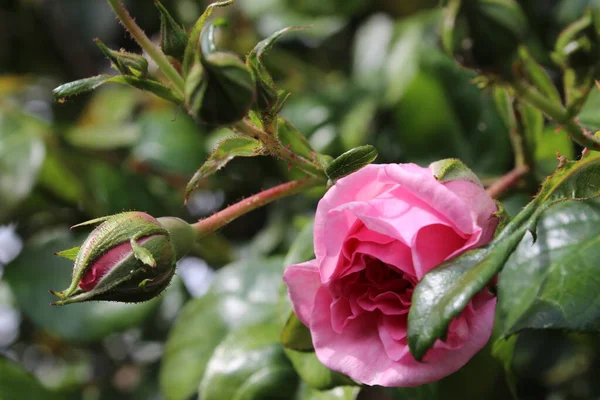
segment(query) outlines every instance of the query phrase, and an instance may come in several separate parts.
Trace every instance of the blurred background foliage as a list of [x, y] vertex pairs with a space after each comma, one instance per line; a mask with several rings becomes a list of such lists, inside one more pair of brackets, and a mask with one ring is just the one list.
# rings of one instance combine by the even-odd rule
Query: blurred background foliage
[[[91, 40], [96, 36], [111, 47], [139, 51], [115, 20], [105, 0], [3, 0], [0, 13], [0, 399], [154, 399], [183, 400], [191, 398], [229, 398], [256, 369], [255, 361], [237, 357], [236, 346], [248, 349], [281, 385], [255, 388], [245, 398], [354, 399], [359, 391], [343, 379], [323, 368], [312, 355], [281, 350], [275, 321], [287, 307], [269, 293], [280, 283], [283, 265], [311, 252], [310, 220], [321, 191], [289, 199], [248, 214], [199, 243], [191, 255], [180, 262], [177, 278], [162, 297], [140, 305], [90, 303], [52, 309], [48, 289], [62, 287], [69, 279], [70, 263], [51, 254], [79, 243], [83, 237], [68, 227], [84, 220], [126, 210], [142, 210], [155, 216], [172, 215], [193, 221], [255, 192], [293, 177], [286, 164], [270, 158], [238, 159], [204, 183], [184, 207], [185, 184], [228, 130], [197, 126], [184, 111], [150, 95], [121, 86], [109, 86], [60, 104], [53, 100], [51, 90], [61, 83], [105, 72], [110, 66]], [[491, 93], [476, 86], [474, 72], [462, 68], [440, 50], [438, 1], [343, 0], [239, 0], [233, 8], [217, 11], [231, 22], [221, 37], [224, 46], [242, 55], [273, 31], [289, 25], [312, 25], [311, 29], [296, 32], [281, 39], [265, 60], [279, 86], [293, 93], [282, 112], [308, 139], [315, 150], [335, 156], [358, 145], [371, 142], [379, 151], [379, 163], [414, 162], [424, 165], [446, 157], [459, 157], [487, 183], [513, 168], [509, 132], [496, 110]], [[525, 399], [589, 399], [599, 397], [600, 343], [596, 337], [532, 331], [514, 337], [492, 351], [504, 360], [504, 366], [493, 358], [491, 348], [485, 348], [465, 369], [431, 386], [400, 390], [364, 389], [358, 398], [422, 399], [455, 398], [510, 398], [511, 392]], [[577, 150], [556, 127], [546, 126], [540, 113], [527, 134], [534, 165], [534, 180], [509, 192], [503, 200], [513, 216], [529, 200], [540, 180], [555, 168], [555, 151], [572, 158]], [[522, 4], [536, 33], [529, 40], [536, 56], [541, 62], [562, 28], [580, 16], [587, 0], [523, 0]], [[158, 13], [151, 1], [126, 1], [131, 13], [151, 37], [159, 30]], [[188, 27], [207, 6], [198, 0], [170, 0], [164, 5]], [[581, 114], [581, 123], [590, 128], [600, 128], [597, 111], [600, 98], [595, 92]], [[236, 360], [238, 383], [223, 377], [218, 365]]]

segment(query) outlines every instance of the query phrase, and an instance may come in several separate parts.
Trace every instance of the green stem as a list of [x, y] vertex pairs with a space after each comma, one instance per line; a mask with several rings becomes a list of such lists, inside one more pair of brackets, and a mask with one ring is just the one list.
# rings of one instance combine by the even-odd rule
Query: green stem
[[543, 95], [534, 87], [526, 83], [517, 80], [511, 84], [521, 98], [540, 110], [560, 124], [574, 141], [584, 147], [595, 150], [600, 150], [600, 140], [594, 137], [594, 135], [584, 130], [579, 126], [574, 121], [569, 115], [568, 111], [559, 104], [552, 101]]
[[236, 123], [231, 127], [237, 132], [242, 135], [253, 138], [261, 142], [268, 150], [270, 154], [283, 160], [288, 162], [291, 165], [293, 165], [310, 175], [323, 181], [328, 180], [322, 168], [313, 162], [295, 153], [281, 144], [275, 136], [261, 130], [248, 121], [244, 120]]
[[165, 54], [151, 41], [140, 27], [136, 23], [122, 3], [122, 0], [108, 0], [108, 2], [123, 25], [141, 47], [156, 63], [167, 78], [173, 85], [178, 94], [183, 96], [184, 92], [184, 80], [174, 67], [173, 67]]
[[253, 195], [214, 214], [191, 225], [197, 233], [197, 240], [216, 231], [241, 216], [265, 205], [273, 201], [289, 196], [316, 186], [323, 185], [323, 181], [313, 178], [308, 178], [300, 180], [291, 181]]

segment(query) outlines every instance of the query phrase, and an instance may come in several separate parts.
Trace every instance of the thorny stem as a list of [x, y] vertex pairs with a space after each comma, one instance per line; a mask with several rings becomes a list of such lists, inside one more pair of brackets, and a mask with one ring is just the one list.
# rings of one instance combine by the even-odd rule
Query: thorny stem
[[322, 168], [321, 168], [315, 163], [293, 152], [281, 144], [277, 138], [258, 128], [248, 121], [244, 120], [236, 123], [232, 126], [233, 130], [242, 135], [253, 138], [261, 142], [266, 147], [270, 154], [287, 162], [291, 165], [294, 165], [306, 173], [325, 182], [327, 179]]
[[306, 179], [291, 181], [258, 193], [247, 198], [191, 225], [197, 233], [197, 240], [216, 231], [241, 216], [247, 213], [263, 206], [271, 202], [297, 193], [316, 186], [323, 185], [321, 180], [314, 178], [304, 178]]
[[501, 177], [492, 184], [486, 190], [489, 196], [494, 199], [498, 198], [502, 194], [507, 190], [514, 186], [530, 169], [525, 165], [516, 165], [514, 169], [509, 172]]
[[167, 78], [173, 85], [178, 94], [183, 96], [184, 92], [184, 81], [182, 77], [172, 65], [166, 56], [147, 36], [131, 16], [125, 7], [121, 0], [108, 0], [108, 2], [121, 22], [140, 46], [156, 63]]
[[511, 84], [521, 98], [540, 110], [560, 124], [574, 141], [584, 147], [594, 150], [600, 150], [600, 140], [594, 137], [594, 135], [581, 128], [570, 116], [567, 110], [561, 105], [556, 103], [542, 95], [537, 89], [526, 83], [517, 80]]

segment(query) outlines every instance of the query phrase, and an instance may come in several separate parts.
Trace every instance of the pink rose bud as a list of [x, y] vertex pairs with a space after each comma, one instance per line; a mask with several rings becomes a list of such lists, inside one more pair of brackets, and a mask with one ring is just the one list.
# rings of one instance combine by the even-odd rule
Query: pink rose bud
[[102, 222], [88, 237], [81, 246], [57, 254], [74, 260], [73, 278], [70, 287], [62, 292], [50, 291], [61, 299], [52, 304], [60, 305], [91, 300], [108, 300], [126, 302], [139, 302], [148, 300], [159, 295], [168, 285], [175, 271], [176, 261], [185, 255], [192, 247], [195, 239], [195, 232], [185, 221], [171, 217], [157, 219], [143, 212], [127, 212], [90, 221], [76, 226]]
[[484, 245], [491, 240], [498, 224], [497, 207], [485, 191], [474, 174], [457, 160], [445, 160], [424, 168], [411, 164], [370, 165], [337, 181], [318, 204], [314, 228], [315, 260], [287, 267], [284, 276], [295, 313], [310, 330], [317, 358], [326, 366], [364, 384], [401, 387], [419, 385], [438, 380], [456, 371], [468, 362], [488, 341], [492, 331], [496, 300], [486, 289], [476, 296], [461, 315], [451, 323], [445, 341], [438, 340], [420, 363], [411, 356], [407, 342], [407, 319], [414, 287], [426, 273], [441, 263], [470, 249]]

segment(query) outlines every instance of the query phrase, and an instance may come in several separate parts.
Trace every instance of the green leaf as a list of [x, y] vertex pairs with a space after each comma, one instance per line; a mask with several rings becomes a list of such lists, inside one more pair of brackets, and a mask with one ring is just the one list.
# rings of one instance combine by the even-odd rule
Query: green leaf
[[80, 249], [80, 245], [72, 248], [55, 253], [55, 255], [69, 260], [74, 261]]
[[310, 330], [302, 323], [294, 313], [291, 313], [285, 326], [281, 333], [281, 342], [284, 347], [292, 350], [301, 351], [313, 351], [313, 345]]
[[201, 181], [227, 165], [232, 160], [236, 157], [253, 157], [262, 154], [262, 144], [258, 141], [252, 138], [236, 137], [231, 137], [220, 142], [208, 159], [193, 176], [187, 186], [185, 195], [186, 201]]
[[299, 391], [296, 397], [296, 400], [356, 400], [361, 389], [360, 387], [337, 387], [333, 389], [325, 391], [314, 389], [305, 383], [301, 383]]
[[140, 139], [131, 150], [130, 163], [151, 167], [154, 170], [169, 174], [184, 175], [192, 175], [206, 158], [207, 154], [204, 144], [204, 130], [193, 122], [191, 118], [185, 115], [175, 115], [174, 111], [170, 108], [163, 111], [149, 110], [143, 113], [136, 123], [140, 129]]
[[304, 262], [315, 258], [313, 246], [313, 236], [314, 220], [311, 221], [305, 225], [294, 240], [288, 251], [284, 260], [284, 264], [287, 266]]
[[160, 381], [161, 391], [167, 400], [186, 400], [196, 391], [215, 347], [220, 343], [228, 332], [265, 321], [272, 321], [276, 319], [276, 307], [278, 300], [278, 293], [274, 289], [280, 285], [283, 265], [281, 258], [253, 259], [231, 264], [219, 270], [208, 294], [202, 297], [189, 301], [181, 312], [168, 337], [160, 373]]
[[132, 124], [127, 125], [117, 124], [101, 124], [99, 125], [89, 125], [78, 127], [74, 127], [66, 133], [65, 138], [71, 145], [84, 149], [103, 150], [110, 150], [129, 147], [139, 140], [140, 134], [139, 126]]
[[42, 386], [38, 380], [16, 363], [0, 355], [0, 400], [16, 400], [33, 399], [56, 400], [65, 398], [57, 393], [54, 393]]
[[14, 114], [4, 113], [0, 109], [0, 220], [5, 216], [30, 194], [35, 185], [46, 155], [46, 147], [41, 136], [46, 130], [33, 120]]
[[531, 235], [525, 236], [502, 270], [498, 284], [499, 290], [498, 312], [503, 336], [507, 336], [524, 329], [563, 329], [575, 331], [600, 331], [600, 309], [589, 306], [600, 302], [598, 287], [597, 261], [600, 257], [600, 202], [595, 199], [578, 202], [565, 202], [552, 207], [543, 213], [537, 225], [535, 243]]
[[372, 145], [365, 145], [350, 150], [344, 153], [332, 161], [328, 166], [326, 170], [326, 173], [330, 181], [334, 182], [340, 178], [350, 174], [371, 163], [377, 158], [377, 151]]
[[288, 147], [293, 152], [309, 160], [313, 159], [315, 153], [305, 136], [288, 121], [280, 116], [277, 122], [277, 135], [282, 145]]
[[293, 397], [296, 391], [297, 383], [297, 377], [289, 361], [285, 356], [281, 347], [278, 342], [277, 328], [273, 325], [263, 324], [246, 327], [242, 330], [231, 332], [216, 349], [207, 366], [205, 374], [200, 385], [199, 397], [205, 400], [228, 400], [275, 399], [287, 400]]
[[110, 302], [97, 302], [82, 304], [74, 304], [67, 307], [50, 307], [49, 303], [56, 299], [49, 293], [49, 289], [62, 286], [71, 279], [72, 263], [53, 255], [58, 250], [81, 244], [83, 237], [74, 237], [67, 231], [61, 231], [39, 239], [26, 245], [20, 256], [6, 267], [3, 279], [7, 281], [15, 296], [17, 304], [26, 316], [36, 325], [64, 339], [79, 342], [92, 342], [97, 341], [114, 332], [118, 332], [140, 324], [153, 312], [160, 303], [160, 299], [134, 305]]
[[61, 85], [53, 90], [54, 97], [59, 101], [63, 101], [65, 98], [94, 90], [105, 83], [118, 83], [134, 87], [141, 90], [147, 91], [176, 104], [181, 104], [182, 100], [177, 94], [167, 87], [156, 81], [152, 80], [144, 79], [134, 76], [123, 76], [100, 75], [83, 79]]
[[330, 370], [319, 361], [314, 352], [301, 352], [289, 349], [285, 349], [285, 353], [293, 365], [295, 370], [305, 383], [312, 388], [318, 390], [328, 390], [342, 386], [352, 386], [357, 384], [349, 378], [338, 372]]
[[544, 210], [560, 201], [589, 199], [600, 194], [600, 159], [591, 154], [579, 161], [566, 161], [543, 184], [537, 197], [515, 217], [491, 243], [481, 248], [472, 250], [445, 262], [428, 273], [415, 287], [408, 322], [408, 342], [411, 352], [416, 359], [420, 359], [436, 340], [444, 338], [450, 321], [459, 315], [474, 295], [483, 289], [500, 270], [528, 230], [535, 232], [535, 223]]
[[371, 131], [376, 114], [378, 110], [377, 103], [373, 97], [367, 97], [354, 104], [351, 110], [347, 112], [340, 124], [340, 136], [344, 149], [350, 149], [359, 146], [367, 141], [367, 138]]

